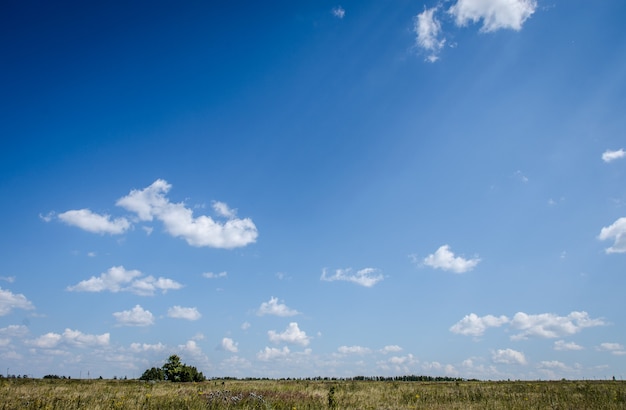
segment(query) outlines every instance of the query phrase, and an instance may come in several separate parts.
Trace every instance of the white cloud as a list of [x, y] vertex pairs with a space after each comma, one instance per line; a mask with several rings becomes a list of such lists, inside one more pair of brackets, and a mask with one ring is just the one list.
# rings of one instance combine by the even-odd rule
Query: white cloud
[[4, 316], [10, 313], [14, 309], [33, 310], [34, 308], [33, 304], [22, 294], [15, 294], [8, 290], [3, 290], [0, 286], [0, 316]]
[[102, 215], [95, 213], [88, 209], [82, 209], [78, 210], [71, 210], [58, 215], [59, 219], [69, 225], [75, 226], [92, 233], [109, 234], [122, 234], [131, 226], [129, 221], [124, 218], [118, 218], [111, 220], [111, 215]]
[[441, 22], [435, 17], [435, 13], [438, 9], [438, 7], [434, 7], [429, 9], [425, 8], [423, 12], [417, 15], [414, 20], [414, 27], [413, 29], [416, 35], [416, 45], [429, 53], [426, 60], [430, 62], [434, 62], [438, 60], [438, 54], [443, 47], [446, 41], [444, 38], [440, 38], [441, 32]]
[[473, 313], [471, 313], [458, 322], [449, 329], [451, 332], [467, 336], [473, 336], [477, 337], [482, 335], [488, 327], [498, 327], [509, 322], [509, 319], [505, 316], [496, 317], [492, 315], [488, 315], [480, 317]]
[[607, 227], [603, 227], [597, 239], [603, 240], [612, 239], [614, 240], [614, 244], [610, 247], [605, 250], [606, 254], [615, 253], [626, 253], [626, 217], [622, 217], [617, 219], [613, 224]]
[[96, 292], [109, 291], [114, 293], [123, 291], [145, 296], [149, 296], [154, 294], [158, 290], [165, 294], [168, 290], [176, 290], [182, 288], [182, 285], [170, 279], [160, 277], [156, 280], [153, 276], [141, 277], [142, 273], [138, 270], [127, 270], [122, 266], [118, 266], [111, 268], [97, 277], [93, 275], [90, 279], [84, 280], [73, 286], [67, 288], [68, 291], [84, 292]]
[[131, 343], [130, 348], [131, 351], [139, 353], [140, 352], [151, 352], [149, 351], [157, 352], [161, 352], [165, 350], [166, 346], [160, 342], [156, 344], [136, 343]]
[[187, 320], [194, 321], [200, 319], [201, 315], [198, 310], [194, 307], [188, 307], [174, 306], [169, 308], [167, 312], [167, 316], [171, 318], [185, 319]]
[[332, 9], [332, 14], [336, 17], [340, 19], [343, 19], [345, 15], [345, 10], [340, 6], [339, 6]]
[[222, 349], [232, 353], [234, 353], [238, 352], [238, 343], [234, 342], [231, 338], [224, 337], [221, 342], [221, 345]]
[[173, 203], [164, 195], [171, 189], [171, 185], [166, 181], [159, 179], [143, 190], [133, 190], [126, 196], [119, 199], [116, 204], [128, 210], [136, 213], [142, 221], [151, 221], [155, 218], [163, 223], [167, 232], [174, 237], [180, 237], [186, 240], [189, 245], [200, 247], [224, 248], [228, 249], [245, 246], [256, 241], [258, 234], [256, 227], [250, 218], [241, 219], [235, 218], [234, 213], [227, 205], [221, 202], [214, 202], [214, 209], [222, 216], [229, 217], [225, 223], [217, 222], [210, 217], [203, 215], [194, 218], [192, 210], [186, 207], [184, 203]]
[[246, 321], [247, 322], [242, 323], [241, 328], [242, 330], [246, 330], [250, 328], [251, 326], [251, 324], [250, 323]]
[[563, 351], [569, 351], [581, 350], [585, 349], [581, 346], [573, 342], [566, 342], [563, 340], [559, 340], [554, 342], [554, 350]]
[[0, 335], [12, 338], [15, 337], [23, 337], [27, 335], [29, 331], [27, 327], [23, 325], [10, 325], [4, 328], [0, 328]]
[[9, 283], [14, 283], [16, 279], [15, 276], [0, 276], [0, 280], [5, 281]]
[[330, 276], [326, 273], [328, 269], [324, 268], [320, 279], [323, 281], [345, 281], [352, 282], [365, 287], [371, 287], [384, 279], [383, 275], [379, 273], [379, 270], [374, 268], [368, 268], [362, 269], [353, 274], [351, 268], [345, 269], [337, 269], [334, 275]]
[[297, 315], [299, 314], [299, 312], [286, 306], [287, 305], [278, 303], [278, 298], [273, 297], [272, 296], [268, 302], [263, 302], [257, 311], [257, 315], [261, 316], [266, 315], [273, 315], [283, 317], [287, 317]]
[[366, 347], [356, 345], [354, 346], [341, 346], [338, 348], [338, 352], [342, 354], [348, 355], [349, 354], [363, 355], [370, 354], [372, 350]]
[[265, 349], [257, 353], [257, 358], [262, 361], [269, 361], [286, 357], [290, 354], [290, 350], [286, 346], [281, 349], [275, 348], [265, 347]]
[[615, 160], [623, 158], [626, 156], [626, 152], [623, 149], [615, 150], [615, 151], [610, 150], [606, 150], [602, 155], [602, 160], [607, 163], [611, 162]]
[[202, 276], [206, 278], [211, 279], [223, 278], [227, 277], [227, 272], [224, 271], [219, 273], [207, 272], [203, 273]]
[[626, 355], [626, 350], [622, 344], [616, 343], [601, 343], [599, 347], [598, 346], [598, 350], [603, 351], [609, 352], [614, 355], [620, 355], [618, 356]]
[[586, 311], [580, 312], [574, 311], [566, 316], [560, 316], [550, 313], [531, 315], [521, 312], [516, 313], [510, 323], [511, 328], [522, 331], [518, 334], [511, 336], [511, 340], [521, 340], [533, 336], [545, 338], [555, 338], [574, 334], [580, 332], [583, 328], [601, 326], [605, 324], [602, 319], [591, 319]]
[[130, 310], [112, 313], [116, 319], [119, 324], [125, 326], [148, 326], [154, 324], [154, 318], [153, 314], [149, 311], [143, 309], [140, 305], [136, 305], [135, 307]]
[[227, 204], [223, 202], [217, 201], [213, 201], [212, 206], [216, 213], [220, 216], [228, 218], [234, 218], [236, 215], [236, 210], [229, 208]]
[[389, 346], [385, 346], [381, 351], [383, 354], [399, 352], [403, 350], [400, 346], [396, 345], [387, 345]]
[[466, 259], [462, 257], [455, 257], [454, 253], [450, 249], [449, 245], [446, 244], [438, 248], [436, 252], [424, 258], [423, 263], [426, 265], [436, 269], [441, 269], [445, 271], [451, 271], [455, 273], [464, 273], [472, 270], [480, 262], [480, 258]]
[[512, 364], [525, 365], [527, 362], [525, 357], [523, 353], [512, 349], [500, 349], [493, 352], [492, 357], [493, 362], [497, 363], [508, 364]]
[[283, 333], [278, 333], [272, 330], [268, 331], [268, 336], [270, 341], [274, 343], [279, 343], [283, 342], [293, 344], [298, 344], [303, 346], [307, 346], [310, 342], [310, 337], [303, 331], [299, 329], [297, 322], [291, 322]]
[[501, 29], [512, 29], [517, 31], [521, 29], [524, 22], [535, 12], [537, 5], [536, 0], [459, 0], [449, 8], [448, 12], [453, 15], [458, 26], [465, 26], [469, 22], [475, 23], [481, 20], [483, 24], [481, 28], [482, 32], [489, 32]]
[[85, 334], [77, 330], [73, 330], [68, 328], [62, 334], [52, 333], [53, 332], [48, 333], [28, 342], [31, 345], [40, 348], [50, 349], [62, 344], [83, 348], [91, 347], [106, 346], [109, 344], [110, 336], [109, 332], [101, 335], [97, 335]]

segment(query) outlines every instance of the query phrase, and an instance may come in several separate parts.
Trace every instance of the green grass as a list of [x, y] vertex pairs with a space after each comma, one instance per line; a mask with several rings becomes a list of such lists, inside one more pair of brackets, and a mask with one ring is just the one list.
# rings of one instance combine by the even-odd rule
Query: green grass
[[480, 382], [476, 381], [456, 382], [347, 381], [265, 380], [252, 381], [234, 380], [195, 383], [155, 383], [135, 381], [89, 380], [1, 379], [0, 384], [0, 409], [219, 409], [389, 409], [626, 409], [626, 383], [622, 381], [586, 381]]

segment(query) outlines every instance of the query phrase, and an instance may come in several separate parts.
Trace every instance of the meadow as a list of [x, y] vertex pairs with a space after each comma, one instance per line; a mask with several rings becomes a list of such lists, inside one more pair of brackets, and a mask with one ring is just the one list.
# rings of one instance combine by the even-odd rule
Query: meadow
[[447, 382], [320, 380], [215, 380], [193, 383], [149, 382], [133, 380], [59, 380], [37, 379], [0, 379], [0, 409], [235, 409], [480, 409], [626, 409], [626, 381], [505, 381], [501, 382], [469, 381]]

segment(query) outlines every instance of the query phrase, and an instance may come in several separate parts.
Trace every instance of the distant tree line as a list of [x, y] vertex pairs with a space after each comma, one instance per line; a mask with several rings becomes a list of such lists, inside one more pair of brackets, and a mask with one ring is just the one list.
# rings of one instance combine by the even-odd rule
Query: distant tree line
[[153, 367], [145, 371], [140, 378], [140, 380], [149, 381], [161, 381], [184, 382], [200, 382], [206, 380], [205, 376], [194, 367], [182, 363], [179, 356], [175, 355], [171, 355], [165, 364], [160, 368]]

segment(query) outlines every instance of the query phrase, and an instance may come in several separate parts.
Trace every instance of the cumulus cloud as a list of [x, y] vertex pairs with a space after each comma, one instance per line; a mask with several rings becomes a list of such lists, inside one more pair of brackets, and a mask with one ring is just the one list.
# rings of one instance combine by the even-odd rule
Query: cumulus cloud
[[268, 302], [263, 302], [257, 311], [257, 315], [261, 316], [268, 315], [273, 315], [283, 317], [287, 317], [297, 315], [299, 314], [299, 312], [286, 306], [286, 305], [278, 302], [278, 298], [273, 297], [272, 296]]
[[265, 347], [265, 349], [257, 353], [257, 359], [263, 361], [269, 361], [279, 359], [288, 356], [290, 352], [289, 348], [285, 346], [281, 349], [275, 348]]
[[[605, 325], [604, 320], [590, 318], [587, 312], [572, 311], [568, 316], [560, 316], [550, 313], [531, 315], [521, 312], [516, 313], [511, 320], [505, 316], [498, 316], [488, 315], [480, 317], [473, 313], [465, 317], [450, 328], [451, 332], [467, 336], [479, 337], [490, 327], [499, 327], [506, 324], [509, 328], [519, 332], [511, 336], [511, 340], [522, 340], [530, 337], [553, 338], [568, 336], [579, 332], [585, 328]], [[562, 341], [555, 343], [556, 350], [565, 350], [568, 345]], [[578, 345], [569, 345], [572, 351]]]
[[238, 351], [238, 343], [234, 342], [232, 338], [224, 337], [221, 342], [221, 348], [226, 351], [233, 353], [239, 352]]
[[618, 150], [606, 150], [602, 155], [602, 160], [607, 163], [611, 162], [615, 160], [620, 159], [626, 156], [626, 153], [623, 148]]
[[598, 346], [598, 350], [603, 351], [609, 352], [614, 355], [623, 356], [621, 355], [626, 355], [626, 350], [622, 344], [616, 343], [610, 343], [606, 342], [608, 343], [602, 343]]
[[501, 316], [497, 317], [492, 315], [488, 315], [480, 317], [473, 313], [467, 315], [449, 329], [452, 332], [458, 334], [477, 337], [482, 336], [487, 328], [492, 327], [499, 327], [509, 322], [509, 319], [505, 316]]
[[[465, 26], [470, 22], [474, 23], [482, 21], [481, 32], [491, 32], [503, 29], [510, 29], [519, 31], [526, 20], [534, 14], [537, 6], [536, 0], [456, 0], [447, 11], [447, 15], [452, 17], [456, 26]], [[447, 41], [442, 26], [442, 9], [441, 4], [431, 8], [426, 8], [414, 18], [414, 25], [413, 30], [416, 35], [416, 46], [427, 53], [426, 61], [433, 62], [438, 61], [440, 52]]]
[[580, 312], [574, 311], [566, 316], [560, 316], [550, 313], [531, 315], [521, 312], [516, 313], [510, 323], [511, 328], [521, 331], [517, 334], [510, 337], [513, 340], [527, 339], [529, 337], [554, 338], [571, 335], [579, 332], [585, 328], [606, 325], [602, 319], [594, 319], [590, 318], [587, 312]]
[[148, 276], [142, 277], [142, 273], [138, 270], [127, 270], [122, 266], [118, 266], [111, 268], [97, 277], [93, 275], [90, 279], [84, 280], [73, 286], [67, 288], [68, 291], [84, 292], [97, 292], [108, 291], [116, 293], [119, 292], [130, 292], [138, 295], [147, 296], [152, 295], [159, 290], [164, 294], [169, 290], [176, 290], [182, 288], [182, 285], [170, 279], [160, 277], [157, 279], [152, 276]]
[[10, 325], [4, 328], [0, 328], [0, 336], [4, 336], [12, 338], [15, 337], [23, 337], [27, 335], [29, 331], [27, 327], [24, 325]]
[[320, 279], [323, 281], [348, 281], [366, 287], [371, 287], [385, 278], [383, 276], [378, 269], [372, 268], [365, 268], [360, 270], [353, 274], [351, 268], [345, 269], [337, 269], [334, 275], [329, 275], [326, 268], [324, 268]]
[[148, 326], [154, 324], [154, 318], [153, 314], [149, 311], [143, 309], [140, 305], [136, 305], [135, 307], [130, 310], [112, 313], [116, 319], [119, 324], [125, 326]]
[[0, 316], [4, 316], [10, 313], [14, 309], [33, 310], [34, 308], [33, 304], [22, 294], [15, 294], [8, 290], [5, 290], [0, 287]]
[[227, 217], [225, 222], [217, 221], [210, 217], [203, 215], [194, 218], [192, 210], [186, 207], [184, 203], [172, 203], [166, 196], [172, 186], [164, 180], [159, 179], [143, 190], [133, 190], [126, 196], [119, 199], [116, 204], [136, 214], [143, 221], [151, 221], [155, 218], [163, 223], [167, 232], [171, 235], [186, 240], [189, 245], [199, 247], [209, 247], [230, 249], [245, 246], [256, 241], [258, 234], [256, 227], [250, 218], [239, 219], [235, 217], [235, 211], [230, 209], [224, 202], [214, 202], [213, 207], [220, 217]]
[[554, 342], [554, 350], [563, 351], [569, 351], [581, 350], [585, 349], [581, 346], [573, 342], [566, 342], [563, 340], [559, 340]]
[[389, 345], [384, 347], [380, 351], [384, 354], [399, 352], [403, 350], [402, 347], [401, 347], [397, 345]]
[[443, 47], [446, 40], [441, 37], [441, 22], [435, 17], [435, 13], [438, 9], [438, 7], [434, 7], [429, 9], [425, 8], [423, 12], [417, 15], [414, 20], [414, 25], [413, 29], [416, 35], [416, 45], [420, 48], [430, 54], [425, 58], [428, 62], [436, 62], [439, 58], [438, 54]]
[[358, 355], [362, 355], [369, 354], [372, 352], [369, 348], [356, 345], [352, 346], [341, 346], [338, 348], [338, 352], [345, 355], [353, 354]]
[[455, 273], [464, 273], [470, 271], [480, 263], [480, 258], [466, 259], [460, 256], [456, 257], [450, 249], [449, 245], [446, 244], [438, 248], [436, 252], [427, 256], [423, 261], [424, 265], [437, 269], [441, 269], [445, 271], [451, 271]]
[[61, 344], [82, 348], [108, 346], [110, 339], [110, 334], [106, 333], [99, 335], [86, 334], [79, 331], [66, 328], [62, 334], [50, 332], [26, 343], [39, 348], [49, 349], [54, 348]]
[[338, 6], [332, 9], [332, 15], [340, 19], [343, 19], [345, 15], [345, 10], [340, 6]]
[[524, 365], [527, 363], [526, 359], [523, 353], [512, 349], [498, 349], [492, 353], [492, 359], [494, 363]]
[[474, 23], [482, 21], [482, 26], [480, 30], [484, 32], [490, 32], [502, 29], [510, 29], [519, 31], [526, 20], [532, 16], [536, 9], [537, 5], [536, 0], [459, 0], [450, 7], [448, 11], [455, 19], [455, 23], [459, 26], [465, 26], [470, 22]]
[[597, 239], [604, 240], [614, 240], [613, 245], [605, 250], [606, 254], [615, 253], [626, 253], [626, 217], [621, 217], [615, 221], [612, 225], [602, 228], [600, 233]]
[[299, 329], [297, 322], [291, 322], [283, 333], [278, 333], [272, 330], [268, 331], [268, 336], [270, 341], [274, 343], [279, 343], [283, 342], [291, 344], [298, 344], [303, 346], [307, 346], [310, 342], [310, 337], [303, 331]]
[[122, 234], [131, 226], [130, 222], [124, 218], [117, 218], [112, 220], [110, 215], [102, 215], [95, 213], [88, 209], [82, 209], [78, 210], [70, 210], [57, 215], [59, 219], [69, 225], [75, 226], [89, 232], [103, 234]]
[[201, 315], [198, 310], [194, 307], [188, 307], [174, 306], [169, 308], [167, 312], [167, 316], [171, 318], [183, 319], [193, 321], [200, 319]]

